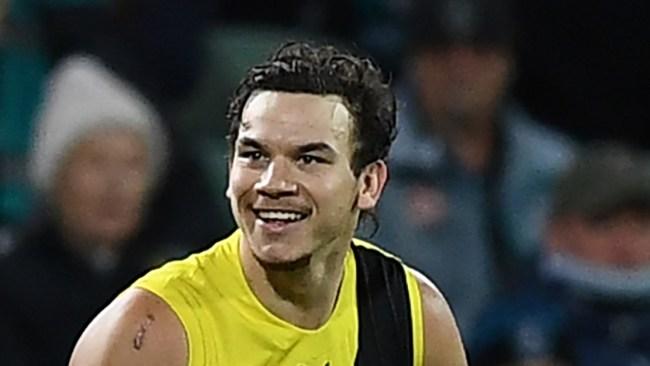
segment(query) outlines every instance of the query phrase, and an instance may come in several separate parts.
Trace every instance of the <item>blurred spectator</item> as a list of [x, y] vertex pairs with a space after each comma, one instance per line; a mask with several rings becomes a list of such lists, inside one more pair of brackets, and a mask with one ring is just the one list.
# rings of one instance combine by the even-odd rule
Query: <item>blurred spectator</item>
[[546, 244], [537, 273], [520, 273], [529, 279], [522, 291], [502, 299], [487, 311], [478, 324], [476, 338], [469, 344], [474, 365], [539, 365], [618, 366], [650, 365], [650, 157], [646, 152], [634, 151], [620, 145], [595, 145], [587, 150], [560, 182], [555, 197], [555, 204], [548, 228]]
[[[29, 214], [32, 203], [30, 192], [26, 189], [25, 158], [35, 109], [41, 97], [40, 90], [50, 66], [69, 55], [80, 52], [98, 56], [115, 72], [139, 89], [164, 117], [162, 122], [174, 124], [177, 104], [189, 96], [202, 69], [203, 35], [214, 15], [214, 2], [203, 0], [136, 0], [132, 1], [110, 0], [50, 0], [46, 1], [13, 1], [3, 2], [6, 12], [6, 26], [0, 38], [0, 150], [0, 220], [13, 226], [22, 224]], [[205, 180], [197, 170], [196, 159], [187, 152], [186, 143], [173, 132], [174, 157], [172, 174], [181, 171]], [[208, 190], [207, 184], [200, 192]]]
[[149, 200], [166, 166], [168, 151], [166, 135], [157, 113], [136, 90], [116, 77], [95, 59], [77, 56], [68, 59], [53, 72], [39, 116], [31, 156], [30, 171], [33, 182], [44, 202], [42, 215], [33, 229], [20, 240], [14, 249], [0, 258], [0, 351], [3, 365], [65, 365], [75, 341], [86, 324], [116, 293], [141, 273], [164, 258], [163, 251], [154, 237], [144, 241], [138, 237], [143, 225]]
[[511, 284], [512, 273], [534, 255], [540, 239], [540, 232], [547, 208], [547, 196], [556, 177], [570, 161], [572, 145], [562, 136], [539, 125], [509, 97], [509, 85], [514, 76], [513, 41], [515, 30], [509, 6], [505, 0], [414, 0], [410, 7], [409, 54], [399, 90], [401, 99], [400, 130], [391, 159], [391, 178], [378, 210], [380, 225], [377, 240], [436, 281], [446, 295], [463, 331], [467, 334], [478, 311], [500, 290]]

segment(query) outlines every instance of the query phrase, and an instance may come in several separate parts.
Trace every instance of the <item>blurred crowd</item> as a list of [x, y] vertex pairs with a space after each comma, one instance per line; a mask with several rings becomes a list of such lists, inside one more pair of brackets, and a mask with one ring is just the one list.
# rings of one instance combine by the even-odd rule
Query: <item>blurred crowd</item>
[[[246, 68], [261, 60], [282, 41], [293, 39], [332, 43], [372, 57], [389, 75], [398, 99], [398, 136], [389, 159], [390, 181], [376, 213], [378, 226], [361, 232], [431, 278], [441, 288], [457, 318], [472, 365], [536, 365], [617, 366], [650, 365], [650, 142], [644, 127], [650, 116], [647, 98], [649, 27], [640, 15], [650, 10], [644, 1], [586, 3], [563, 6], [559, 0], [519, 2], [504, 0], [320, 0], [267, 2], [218, 0], [0, 0], [0, 358], [3, 365], [65, 365], [77, 337], [97, 311], [142, 273], [168, 260], [208, 246], [235, 228], [224, 193], [228, 168], [225, 115], [227, 101]], [[575, 30], [577, 18], [583, 19], [585, 29]]]

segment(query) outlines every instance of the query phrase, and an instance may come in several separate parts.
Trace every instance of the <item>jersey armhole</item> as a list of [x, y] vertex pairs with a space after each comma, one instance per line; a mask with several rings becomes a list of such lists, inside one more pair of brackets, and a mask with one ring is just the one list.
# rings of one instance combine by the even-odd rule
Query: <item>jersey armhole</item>
[[412, 324], [413, 356], [413, 366], [422, 366], [424, 361], [424, 329], [422, 309], [422, 301], [420, 288], [416, 277], [411, 268], [404, 266], [406, 275], [407, 285], [409, 297]]

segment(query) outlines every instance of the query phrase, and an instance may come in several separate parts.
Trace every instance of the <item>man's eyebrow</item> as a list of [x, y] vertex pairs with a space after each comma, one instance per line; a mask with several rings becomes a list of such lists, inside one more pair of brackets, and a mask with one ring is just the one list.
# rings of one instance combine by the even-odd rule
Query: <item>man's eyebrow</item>
[[336, 150], [328, 144], [323, 142], [313, 142], [315, 143], [310, 143], [300, 146], [296, 149], [299, 154], [317, 151], [317, 152], [321, 152], [331, 154], [335, 154]]
[[[295, 148], [295, 152], [298, 154], [302, 154], [310, 152], [321, 152], [327, 154], [336, 154], [336, 150], [330, 145], [324, 142], [314, 142], [301, 145]], [[245, 147], [249, 147], [254, 149], [263, 150], [267, 150], [264, 144], [257, 140], [249, 137], [242, 137], [237, 140], [237, 145]]]
[[262, 150], [264, 149], [264, 146], [258, 141], [254, 139], [247, 137], [240, 137], [242, 138], [238, 139], [237, 144], [240, 145], [257, 149]]

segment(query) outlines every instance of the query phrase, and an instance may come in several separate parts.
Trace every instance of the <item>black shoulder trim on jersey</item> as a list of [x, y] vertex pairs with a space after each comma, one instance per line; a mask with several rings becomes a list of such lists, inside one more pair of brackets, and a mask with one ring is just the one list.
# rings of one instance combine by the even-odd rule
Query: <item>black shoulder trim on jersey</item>
[[355, 366], [409, 366], [413, 364], [412, 327], [409, 296], [404, 267], [397, 259], [388, 257], [378, 251], [359, 246], [352, 245], [357, 267], [357, 304], [359, 323], [359, 347], [355, 362]]

